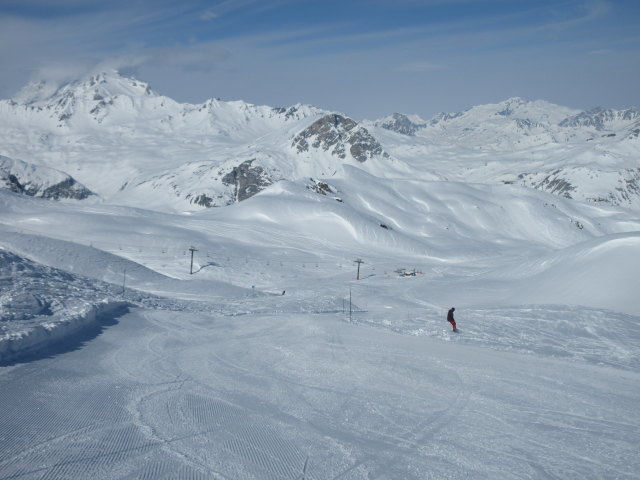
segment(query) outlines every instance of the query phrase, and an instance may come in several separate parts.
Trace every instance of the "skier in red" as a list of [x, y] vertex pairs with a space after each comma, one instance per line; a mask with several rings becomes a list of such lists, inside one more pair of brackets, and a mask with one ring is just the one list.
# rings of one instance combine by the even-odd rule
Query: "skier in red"
[[455, 332], [457, 332], [456, 322], [455, 321], [453, 311], [454, 313], [455, 309], [453, 306], [451, 309], [449, 309], [447, 316], [447, 321], [452, 325], [454, 333]]

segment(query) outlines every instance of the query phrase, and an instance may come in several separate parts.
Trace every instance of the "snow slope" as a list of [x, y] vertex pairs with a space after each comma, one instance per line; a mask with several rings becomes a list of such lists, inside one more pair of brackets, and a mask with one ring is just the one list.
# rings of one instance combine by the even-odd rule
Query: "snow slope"
[[[273, 109], [217, 100], [200, 107], [173, 104], [136, 81], [101, 77], [52, 93], [35, 86], [13, 104], [1, 103], [0, 113], [19, 110], [23, 124], [5, 125], [19, 141], [3, 143], [4, 163], [39, 175], [43, 184], [55, 175], [41, 166], [67, 171], [101, 196], [97, 199], [56, 201], [0, 188], [0, 478], [80, 478], [405, 479], [444, 478], [638, 478], [640, 376], [640, 305], [635, 288], [640, 261], [640, 220], [636, 210], [601, 202], [581, 201], [523, 185], [554, 163], [571, 159], [601, 189], [596, 172], [609, 162], [615, 171], [635, 151], [620, 137], [596, 137], [612, 125], [621, 133], [634, 117], [592, 112], [593, 124], [577, 113], [516, 99], [431, 121], [409, 118], [415, 128], [395, 116], [404, 133], [365, 123], [366, 132], [347, 118], [308, 107]], [[206, 186], [208, 175], [235, 180], [204, 193], [240, 200], [219, 208], [201, 208], [181, 188], [196, 177]], [[529, 127], [539, 137], [520, 150], [508, 131], [524, 116], [540, 123]], [[464, 130], [489, 115], [493, 143], [474, 145], [484, 134]], [[444, 318], [453, 305], [460, 332], [454, 335]], [[249, 193], [257, 178], [273, 179], [284, 172], [292, 173]], [[577, 128], [585, 138], [561, 139], [556, 134]], [[363, 144], [382, 152], [364, 161]], [[595, 141], [616, 155], [598, 155]], [[454, 136], [435, 141], [435, 128]], [[123, 175], [136, 180], [119, 191]], [[184, 162], [192, 150], [202, 157]], [[587, 184], [575, 182], [573, 195]]]
[[[301, 290], [300, 281], [324, 284], [323, 309], [338, 310], [346, 294], [348, 274], [356, 257], [364, 258], [363, 274], [374, 280], [367, 295], [393, 307], [401, 285], [394, 271], [400, 268], [415, 268], [423, 274], [411, 279], [400, 318], [425, 308], [435, 313], [451, 303], [476, 308], [550, 303], [611, 310], [630, 315], [640, 315], [640, 306], [632, 292], [637, 264], [639, 220], [622, 210], [582, 204], [510, 185], [496, 186], [436, 181], [400, 180], [388, 181], [352, 168], [322, 191], [307, 183], [282, 182], [237, 205], [183, 216], [120, 207], [49, 202], [1, 192], [3, 233], [0, 245], [9, 251], [38, 263], [114, 285], [111, 297], [118, 301], [122, 286], [164, 297], [222, 302], [228, 297], [255, 295], [257, 290], [273, 294], [292, 289]], [[190, 275], [190, 247], [194, 247], [194, 275]], [[380, 306], [373, 318], [390, 313]], [[421, 292], [430, 292], [428, 301]]]
[[[2, 284], [0, 411], [5, 436], [0, 437], [0, 478], [416, 478], [636, 478], [638, 432], [640, 305], [631, 289], [637, 272], [638, 220], [628, 210], [583, 204], [511, 185], [493, 186], [440, 181], [384, 180], [356, 169], [346, 169], [346, 177], [320, 188], [313, 182], [282, 182], [235, 206], [179, 215], [114, 206], [56, 202], [0, 191], [0, 277]], [[455, 304], [460, 333], [453, 335], [444, 319], [448, 307]], [[362, 257], [361, 280], [355, 281], [355, 257]], [[400, 277], [397, 268], [417, 269], [416, 277]], [[189, 273], [191, 245], [195, 247], [193, 275]]]

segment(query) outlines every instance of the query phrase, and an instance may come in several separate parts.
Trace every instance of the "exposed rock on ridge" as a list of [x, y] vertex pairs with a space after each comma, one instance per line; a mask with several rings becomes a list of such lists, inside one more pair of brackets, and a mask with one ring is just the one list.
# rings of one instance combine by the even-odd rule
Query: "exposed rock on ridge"
[[581, 126], [592, 127], [599, 131], [606, 129], [608, 123], [619, 121], [632, 121], [640, 118], [640, 112], [632, 108], [619, 111], [609, 109], [596, 108], [591, 110], [582, 112], [564, 120], [558, 124], [562, 127], [579, 127]]
[[416, 132], [425, 127], [427, 123], [413, 121], [406, 115], [398, 113], [394, 113], [391, 117], [384, 120], [379, 126], [385, 129], [409, 136], [415, 136]]
[[345, 159], [348, 153], [356, 160], [361, 163], [375, 156], [389, 157], [378, 142], [365, 128], [361, 127], [353, 120], [338, 114], [329, 114], [321, 118], [297, 135], [293, 140], [292, 147], [296, 148], [298, 153], [307, 152], [312, 148], [327, 151], [341, 159]]
[[236, 167], [226, 175], [222, 179], [223, 184], [234, 187], [234, 200], [237, 202], [247, 199], [258, 193], [274, 183], [266, 171], [261, 167], [252, 165], [255, 159], [245, 161]]
[[70, 199], [83, 200], [95, 194], [66, 173], [50, 168], [31, 164], [0, 155], [0, 188], [5, 188], [17, 193], [35, 197], [57, 200], [64, 199]]

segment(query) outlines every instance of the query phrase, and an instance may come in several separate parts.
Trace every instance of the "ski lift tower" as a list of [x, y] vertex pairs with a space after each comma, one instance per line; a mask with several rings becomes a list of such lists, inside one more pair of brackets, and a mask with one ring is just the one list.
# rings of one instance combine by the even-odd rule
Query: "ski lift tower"
[[358, 258], [353, 262], [357, 263], [358, 267], [357, 268], [357, 276], [356, 280], [360, 280], [359, 271], [360, 273], [360, 265], [365, 262], [364, 261]]
[[191, 259], [190, 274], [193, 274], [193, 260], [194, 252], [198, 251], [195, 247], [191, 246], [189, 249], [191, 253]]

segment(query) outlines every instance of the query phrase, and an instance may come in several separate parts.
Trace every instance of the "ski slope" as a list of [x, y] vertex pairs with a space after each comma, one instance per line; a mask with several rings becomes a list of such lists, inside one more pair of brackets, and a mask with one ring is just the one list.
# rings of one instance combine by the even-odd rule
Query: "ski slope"
[[[324, 196], [304, 182], [281, 182], [240, 204], [183, 215], [113, 205], [50, 201], [0, 192], [0, 478], [42, 479], [46, 478], [395, 479], [454, 478], [638, 478], [640, 376], [640, 303], [634, 288], [639, 267], [640, 221], [632, 211], [614, 207], [588, 205], [516, 186], [380, 177], [346, 166], [345, 178], [330, 180]], [[453, 334], [445, 319], [449, 307], [455, 306], [460, 334]], [[355, 280], [357, 258], [363, 259], [359, 280]], [[398, 270], [416, 271], [416, 276], [399, 276]]]
[[[407, 478], [637, 478], [638, 400], [637, 372], [547, 356], [497, 351], [428, 337], [396, 334], [387, 330], [350, 323], [333, 314], [304, 314], [296, 313], [229, 315], [137, 309], [112, 321], [102, 334], [76, 349], [3, 370], [1, 395], [3, 423], [1, 478], [244, 478], [268, 479]], [[470, 322], [462, 320], [462, 339]]]

